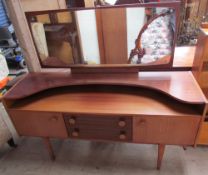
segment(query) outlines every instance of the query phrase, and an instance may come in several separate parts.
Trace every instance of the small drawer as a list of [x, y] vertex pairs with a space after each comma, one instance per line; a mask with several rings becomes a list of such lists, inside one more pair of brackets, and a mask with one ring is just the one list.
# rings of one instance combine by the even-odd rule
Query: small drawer
[[87, 129], [93, 128], [106, 129], [131, 129], [132, 127], [132, 118], [130, 117], [111, 116], [96, 116], [80, 115], [76, 115], [64, 114], [64, 118], [66, 125], [72, 127], [76, 127], [78, 126]]
[[85, 139], [106, 140], [124, 141], [131, 141], [131, 131], [123, 130], [113, 130], [97, 129], [93, 129], [95, 128], [89, 129], [75, 128], [69, 128], [68, 131], [69, 137], [77, 139]]
[[126, 141], [131, 141], [132, 137], [132, 118], [130, 117], [109, 116], [93, 116], [81, 115], [73, 116], [75, 115], [64, 114], [64, 118], [66, 126], [68, 131], [69, 137], [83, 139], [90, 139], [105, 140]]

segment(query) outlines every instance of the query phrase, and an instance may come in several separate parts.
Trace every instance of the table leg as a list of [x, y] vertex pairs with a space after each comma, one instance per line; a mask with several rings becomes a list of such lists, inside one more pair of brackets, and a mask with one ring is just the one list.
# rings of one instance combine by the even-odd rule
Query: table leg
[[10, 147], [16, 148], [17, 146], [14, 141], [12, 137], [11, 140], [10, 138], [7, 142]]
[[183, 149], [186, 150], [187, 150], [187, 146], [183, 146]]
[[165, 149], [165, 145], [163, 144], [159, 144], [158, 147], [158, 156], [157, 165], [157, 169], [160, 170], [161, 166], [164, 153]]
[[55, 157], [53, 149], [49, 138], [47, 137], [48, 138], [43, 138], [44, 143], [47, 150], [49, 154], [51, 160], [54, 161], [55, 159]]

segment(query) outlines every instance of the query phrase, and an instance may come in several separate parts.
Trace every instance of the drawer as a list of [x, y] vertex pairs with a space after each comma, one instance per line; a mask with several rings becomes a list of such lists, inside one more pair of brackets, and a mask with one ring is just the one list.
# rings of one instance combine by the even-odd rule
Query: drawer
[[200, 132], [199, 137], [197, 144], [204, 145], [208, 145], [208, 121], [204, 121], [202, 124], [202, 127]]
[[199, 81], [200, 86], [204, 88], [204, 87], [208, 87], [208, 80], [207, 82], [208, 72], [207, 71], [203, 71], [205, 72], [202, 72], [200, 76]]
[[156, 144], [160, 143], [167, 144], [188, 145], [193, 145], [195, 142], [196, 137], [198, 130], [201, 117], [179, 116], [172, 117], [162, 116], [153, 116], [155, 117], [147, 116], [140, 116], [138, 117], [134, 117], [133, 120], [133, 142], [140, 143], [149, 143]]
[[130, 117], [109, 116], [98, 116], [78, 115], [74, 115], [64, 114], [64, 119], [67, 127], [68, 133], [70, 138], [85, 139], [105, 140], [126, 141], [131, 141], [132, 139], [132, 118]]
[[20, 111], [10, 110], [9, 113], [13, 122], [14, 125], [19, 135], [26, 136], [31, 136], [46, 137], [63, 138], [67, 138], [68, 136], [64, 121], [62, 116], [61, 113], [40, 112]]
[[206, 61], [204, 61], [202, 67], [202, 71], [206, 71], [207, 73], [208, 69], [208, 60]]

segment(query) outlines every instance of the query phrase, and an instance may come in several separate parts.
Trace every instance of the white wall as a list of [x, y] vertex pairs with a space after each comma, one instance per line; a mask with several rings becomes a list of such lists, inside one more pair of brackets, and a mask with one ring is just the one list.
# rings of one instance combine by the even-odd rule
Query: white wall
[[105, 2], [110, 3], [108, 4], [114, 5], [117, 0], [105, 0]]
[[100, 64], [100, 57], [98, 41], [97, 33], [96, 20], [95, 11], [93, 10], [84, 10], [80, 11], [77, 11], [76, 14], [78, 26], [79, 28], [81, 44], [84, 60], [88, 61], [91, 64]]
[[127, 8], [126, 14], [127, 16], [127, 39], [128, 45], [127, 43], [128, 51], [128, 57], [131, 51], [135, 46], [135, 40], [136, 40], [139, 33], [144, 24], [145, 20], [145, 9], [140, 7], [135, 7], [137, 8]]

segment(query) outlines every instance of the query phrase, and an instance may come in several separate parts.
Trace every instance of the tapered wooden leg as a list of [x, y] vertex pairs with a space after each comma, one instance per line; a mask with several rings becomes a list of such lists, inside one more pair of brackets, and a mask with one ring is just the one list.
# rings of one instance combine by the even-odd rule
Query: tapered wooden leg
[[43, 138], [44, 143], [46, 148], [47, 149], [51, 160], [54, 161], [55, 159], [55, 157], [51, 143], [49, 138]]
[[11, 139], [7, 141], [8, 145], [11, 147], [16, 148], [17, 146], [14, 141], [12, 137]]
[[183, 146], [183, 149], [186, 150], [187, 150], [187, 146]]
[[165, 149], [165, 145], [163, 144], [159, 144], [158, 147], [158, 156], [157, 165], [157, 169], [160, 170], [161, 166], [164, 153]]

